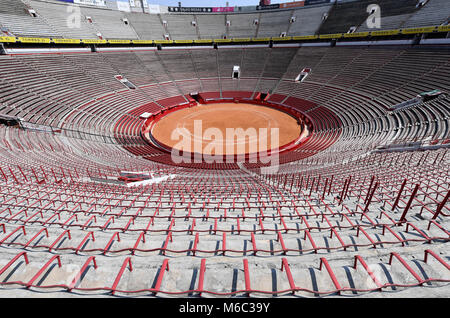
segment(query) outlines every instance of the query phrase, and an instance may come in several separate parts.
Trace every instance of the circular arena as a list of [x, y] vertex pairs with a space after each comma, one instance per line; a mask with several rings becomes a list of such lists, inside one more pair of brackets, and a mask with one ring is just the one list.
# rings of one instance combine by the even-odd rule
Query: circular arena
[[450, 86], [450, 14], [447, 0], [302, 1], [270, 4], [266, 1], [249, 6], [199, 8], [185, 4], [181, 7], [150, 5], [142, 1], [73, 4], [56, 0], [1, 0], [0, 11], [0, 297], [60, 297], [239, 298], [340, 298], [399, 297], [448, 298], [450, 294], [449, 204]]
[[[197, 147], [199, 153], [203, 155], [218, 155], [233, 156], [248, 155], [288, 148], [288, 145], [300, 142], [301, 137], [305, 137], [308, 133], [306, 129], [302, 129], [301, 120], [290, 114], [270, 107], [239, 103], [220, 103], [198, 107], [184, 108], [166, 115], [150, 125], [144, 132], [148, 138], [164, 149], [173, 149], [195, 153]], [[185, 141], [188, 149], [182, 149]]]

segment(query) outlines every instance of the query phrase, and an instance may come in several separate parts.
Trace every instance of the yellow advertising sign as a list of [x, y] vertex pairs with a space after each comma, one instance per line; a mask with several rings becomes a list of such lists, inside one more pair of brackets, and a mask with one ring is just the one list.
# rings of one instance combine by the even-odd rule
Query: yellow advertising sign
[[193, 41], [195, 42], [193, 43], [211, 43], [214, 41], [211, 39], [198, 39]]
[[436, 27], [420, 27], [418, 28], [412, 28], [402, 29], [401, 32], [403, 34], [409, 34], [426, 33], [430, 33], [435, 31]]
[[272, 40], [275, 41], [287, 41], [292, 40], [292, 37], [288, 36], [289, 37], [272, 37]]
[[344, 34], [344, 38], [350, 38], [361, 37], [365, 37], [369, 36], [370, 33], [368, 32], [358, 32], [354, 33], [348, 33]]
[[171, 40], [154, 40], [154, 43], [157, 44], [170, 44], [174, 42]]
[[344, 35], [341, 33], [337, 33], [335, 34], [325, 34], [319, 35], [319, 38], [322, 39], [333, 39], [340, 38]]
[[249, 38], [233, 38], [232, 41], [235, 42], [249, 42], [252, 40]]
[[193, 43], [193, 40], [174, 40], [174, 43], [183, 44], [188, 44]]
[[131, 40], [109, 40], [107, 41], [111, 44], [130, 44], [131, 42]]
[[82, 42], [86, 44], [104, 44], [108, 42], [106, 40], [94, 39], [83, 39]]
[[153, 44], [153, 40], [132, 40], [132, 43], [135, 44]]
[[233, 41], [230, 39], [214, 39], [214, 42], [219, 43], [229, 43]]
[[266, 42], [270, 41], [270, 38], [268, 37], [264, 37], [266, 38], [252, 38], [252, 41], [257, 42]]
[[450, 32], [450, 25], [447, 25], [443, 26], [438, 26], [438, 31], [441, 32]]
[[79, 39], [53, 39], [53, 42], [57, 44], [80, 44], [81, 42], [81, 40]]
[[385, 36], [396, 35], [400, 33], [400, 30], [384, 30], [382, 31], [374, 31], [370, 32], [370, 35], [373, 36]]
[[5, 42], [14, 43], [16, 42], [16, 38], [15, 37], [1, 36], [0, 37], [0, 42], [7, 43]]
[[306, 36], [293, 36], [292, 39], [295, 40], [310, 40], [317, 39], [318, 37], [318, 35], [310, 35]]
[[18, 40], [22, 43], [49, 43], [52, 41], [48, 38], [42, 38], [24, 37], [19, 37]]

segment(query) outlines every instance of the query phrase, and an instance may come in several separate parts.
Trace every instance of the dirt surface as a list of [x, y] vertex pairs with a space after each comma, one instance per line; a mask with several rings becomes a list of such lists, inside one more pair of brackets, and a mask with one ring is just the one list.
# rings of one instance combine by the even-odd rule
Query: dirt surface
[[[242, 103], [221, 103], [219, 104], [200, 105], [195, 107], [182, 109], [169, 114], [161, 119], [152, 129], [152, 135], [158, 142], [175, 149], [206, 154], [217, 155], [243, 154], [266, 151], [289, 143], [299, 137], [302, 132], [302, 126], [298, 124], [296, 119], [285, 113], [269, 107]], [[262, 128], [267, 128], [266, 132], [259, 130]], [[230, 133], [230, 128], [234, 130], [234, 134]], [[238, 128], [242, 129], [239, 133]]]

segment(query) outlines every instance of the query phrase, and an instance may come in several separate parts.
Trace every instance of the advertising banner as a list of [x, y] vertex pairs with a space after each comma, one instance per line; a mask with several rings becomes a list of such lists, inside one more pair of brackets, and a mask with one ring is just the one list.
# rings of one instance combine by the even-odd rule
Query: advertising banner
[[256, 10], [269, 10], [278, 9], [280, 8], [280, 4], [270, 4], [272, 5], [260, 6], [256, 6]]
[[53, 42], [57, 44], [77, 44], [81, 43], [81, 40], [79, 39], [53, 39]]
[[22, 43], [49, 43], [51, 42], [49, 38], [42, 38], [24, 37], [19, 37], [18, 40]]
[[132, 40], [132, 43], [135, 44], [153, 44], [153, 40]]
[[109, 40], [107, 41], [111, 44], [131, 44], [131, 40]]
[[16, 42], [16, 38], [14, 37], [4, 36], [0, 36], [0, 42], [5, 43], [5, 42], [9, 42], [13, 43]]
[[107, 42], [106, 40], [94, 39], [82, 39], [82, 43], [87, 44], [106, 44]]
[[234, 7], [213, 7], [212, 10], [212, 12], [234, 12]]
[[370, 35], [370, 32], [356, 32], [354, 33], [346, 33], [344, 34], [344, 38], [353, 38], [362, 37], [366, 37]]
[[289, 8], [302, 7], [306, 4], [305, 3], [304, 1], [297, 1], [295, 2], [281, 3], [280, 6], [280, 8]]
[[288, 36], [284, 37], [272, 37], [272, 40], [275, 41], [287, 41], [292, 40], [292, 37], [291, 36]]
[[323, 34], [319, 35], [319, 38], [322, 39], [333, 39], [342, 38], [343, 36], [343, 34], [341, 33], [337, 33], [333, 34]]
[[401, 32], [403, 34], [411, 34], [428, 33], [432, 33], [437, 28], [433, 26], [434, 27], [424, 27], [412, 28], [402, 29]]
[[198, 39], [193, 41], [195, 42], [193, 43], [211, 43], [214, 41], [211, 39]]
[[271, 40], [271, 38], [269, 37], [265, 37], [261, 38], [252, 38], [251, 40], [255, 42], [267, 42]]
[[400, 33], [400, 30], [384, 30], [380, 31], [371, 31], [370, 34], [372, 36], [387, 36], [396, 35]]
[[196, 13], [203, 13], [201, 12], [208, 13], [213, 12], [213, 8], [211, 7], [168, 7], [168, 11], [171, 12], [176, 12], [191, 13], [189, 12]]
[[249, 38], [233, 38], [232, 41], [235, 42], [249, 42], [252, 40]]
[[450, 32], [450, 25], [446, 25], [442, 26], [438, 26], [438, 31], [441, 32]]
[[305, 5], [309, 5], [324, 4], [329, 3], [332, 1], [330, 0], [305, 0]]
[[174, 43], [181, 44], [188, 44], [193, 43], [193, 40], [174, 40]]
[[292, 39], [295, 40], [311, 40], [316, 39], [320, 36], [316, 35], [309, 35], [305, 36], [293, 36]]
[[92, 5], [97, 6], [101, 6], [105, 7], [106, 5], [106, 1], [104, 0], [73, 0], [73, 3], [77, 4]]

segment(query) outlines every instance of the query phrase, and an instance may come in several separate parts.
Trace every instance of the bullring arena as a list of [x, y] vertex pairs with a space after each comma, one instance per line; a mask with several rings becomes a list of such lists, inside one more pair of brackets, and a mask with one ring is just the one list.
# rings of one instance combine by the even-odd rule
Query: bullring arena
[[[285, 299], [296, 301], [305, 298], [448, 298], [450, 294], [449, 206], [450, 85], [449, 0], [355, 0], [345, 1], [313, 0], [243, 6], [198, 8], [184, 2], [180, 8], [138, 1], [116, 1], [0, 0], [0, 297], [91, 297], [114, 298], [133, 297], [191, 299]], [[172, 155], [185, 137], [189, 150], [183, 162]], [[198, 154], [232, 158], [210, 162]], [[227, 129], [240, 130], [241, 134], [226, 136]], [[195, 123], [202, 122], [197, 135]]]
[[[189, 141], [189, 149], [194, 153], [195, 143], [199, 144], [200, 153], [205, 154], [205, 150], [212, 148], [208, 155], [243, 155], [253, 153], [265, 152], [280, 148], [294, 142], [300, 142], [302, 137], [308, 134], [307, 129], [302, 129], [300, 120], [288, 114], [266, 106], [258, 106], [250, 104], [236, 103], [221, 103], [199, 107], [193, 107], [180, 110], [165, 116], [147, 132], [147, 139], [151, 136], [157, 141], [171, 149], [185, 139]], [[206, 139], [205, 134], [210, 129], [217, 129], [217, 136]], [[234, 132], [238, 129], [242, 129], [243, 133], [248, 133], [240, 136]], [[195, 124], [196, 120], [199, 126], [197, 135]], [[260, 134], [260, 129], [265, 129], [268, 131]], [[208, 147], [212, 143], [218, 147]], [[234, 133], [226, 132], [231, 129]], [[176, 135], [171, 134], [178, 130]]]

